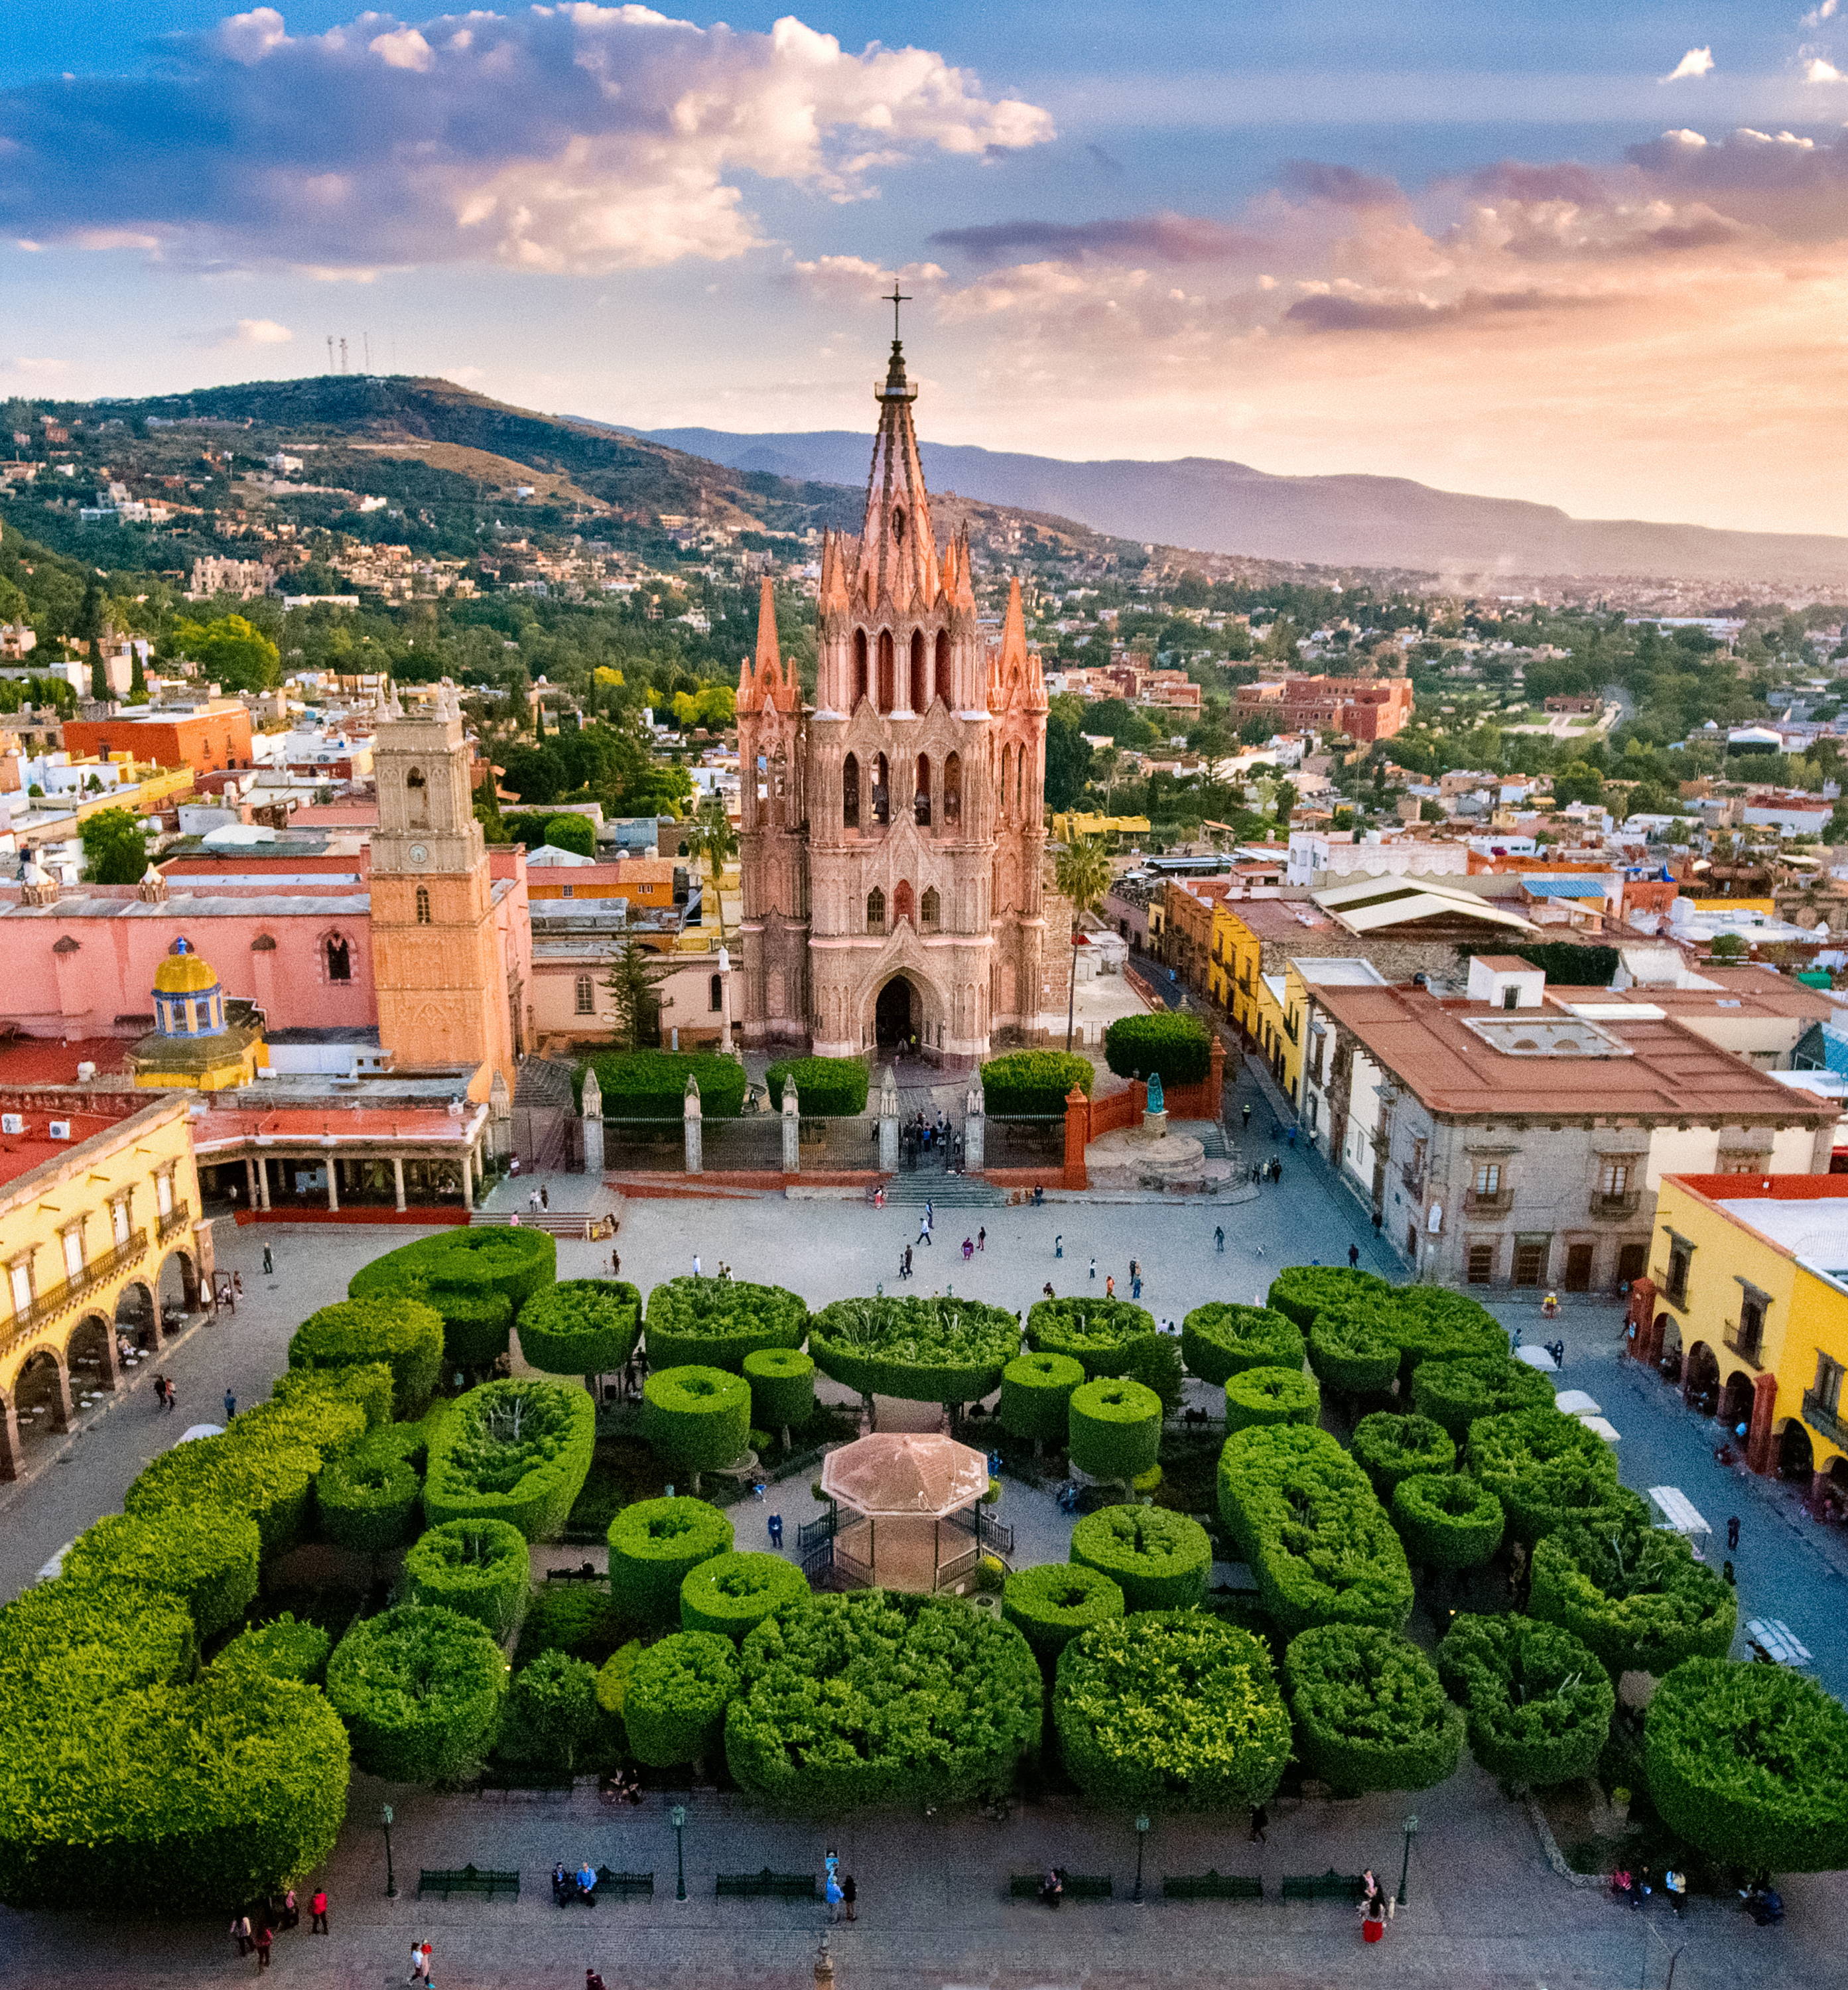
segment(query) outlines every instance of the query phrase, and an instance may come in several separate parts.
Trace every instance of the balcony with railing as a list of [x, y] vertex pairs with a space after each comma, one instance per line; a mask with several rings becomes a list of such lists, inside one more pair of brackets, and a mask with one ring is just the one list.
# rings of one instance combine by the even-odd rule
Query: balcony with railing
[[148, 1233], [144, 1229], [132, 1231], [127, 1238], [68, 1278], [36, 1294], [29, 1306], [17, 1313], [0, 1331], [0, 1350], [10, 1346], [68, 1312], [134, 1263], [146, 1251]]
[[1755, 1373], [1762, 1369], [1762, 1324], [1751, 1322], [1743, 1325], [1737, 1322], [1727, 1321], [1722, 1333], [1723, 1344]]
[[1478, 1214], [1506, 1214], [1511, 1209], [1513, 1200], [1511, 1187], [1505, 1184], [1491, 1192], [1473, 1189], [1466, 1192], [1464, 1204], [1466, 1212]]
[[1838, 1404], [1828, 1403], [1812, 1390], [1805, 1391], [1802, 1399], [1802, 1420], [1817, 1433], [1837, 1445], [1848, 1448], [1848, 1418], [1844, 1418]]
[[157, 1241], [163, 1244], [191, 1224], [192, 1214], [189, 1203], [181, 1201], [175, 1204], [167, 1213], [160, 1217], [157, 1230]]
[[1594, 1217], [1627, 1217], [1635, 1215], [1640, 1206], [1640, 1192], [1635, 1190], [1610, 1191], [1601, 1189], [1594, 1191], [1589, 1198], [1589, 1213]]

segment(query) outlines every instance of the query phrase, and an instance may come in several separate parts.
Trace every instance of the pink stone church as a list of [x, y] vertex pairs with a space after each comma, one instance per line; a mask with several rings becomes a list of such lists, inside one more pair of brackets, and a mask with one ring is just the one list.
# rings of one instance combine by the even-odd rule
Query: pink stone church
[[895, 338], [887, 375], [874, 389], [880, 416], [859, 537], [830, 532], [821, 552], [817, 688], [812, 707], [781, 659], [767, 582], [756, 652], [742, 670], [737, 704], [742, 788], [742, 1026], [746, 1044], [807, 1045], [815, 1054], [848, 1056], [905, 1042], [956, 1059], [983, 1058], [1000, 1044], [1032, 1040], [1038, 1028], [1046, 922], [1041, 887], [1046, 694], [1038, 661], [1027, 646], [1018, 581], [1014, 582], [997, 645], [978, 626], [966, 531], [939, 548], [919, 460], [902, 346]]

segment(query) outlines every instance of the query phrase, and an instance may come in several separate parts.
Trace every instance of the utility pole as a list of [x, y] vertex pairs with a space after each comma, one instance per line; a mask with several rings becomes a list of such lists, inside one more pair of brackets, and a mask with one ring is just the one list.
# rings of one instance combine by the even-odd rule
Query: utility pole
[[335, 370], [333, 335], [328, 334], [326, 340], [328, 351], [328, 371], [331, 375]]
[[344, 377], [348, 372], [348, 341], [343, 334], [339, 340], [340, 372]]

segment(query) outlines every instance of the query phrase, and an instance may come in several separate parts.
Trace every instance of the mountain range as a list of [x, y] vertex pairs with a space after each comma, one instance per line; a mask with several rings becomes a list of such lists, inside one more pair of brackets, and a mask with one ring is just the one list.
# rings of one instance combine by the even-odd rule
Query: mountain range
[[[1742, 531], [1642, 521], [1579, 519], [1547, 504], [1444, 491], [1408, 479], [1351, 474], [1284, 476], [1221, 459], [1075, 460], [925, 442], [920, 448], [927, 480], [966, 498], [1059, 515], [1120, 538], [1265, 559], [1433, 572], [1459, 583], [1492, 584], [1496, 576], [1632, 576], [1818, 587], [1848, 583], [1848, 537]], [[695, 426], [626, 432], [742, 472], [856, 486], [863, 484], [871, 452], [871, 436], [841, 430], [749, 434]]]

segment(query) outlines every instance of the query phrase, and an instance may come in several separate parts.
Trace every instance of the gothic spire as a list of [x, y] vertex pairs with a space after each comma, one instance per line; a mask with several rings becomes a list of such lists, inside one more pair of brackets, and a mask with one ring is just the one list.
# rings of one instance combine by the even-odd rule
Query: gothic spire
[[940, 587], [938, 555], [912, 415], [917, 388], [907, 379], [901, 341], [894, 337], [886, 378], [874, 389], [881, 416], [872, 457], [858, 561], [860, 578], [869, 606], [884, 597], [897, 603], [935, 601]]

